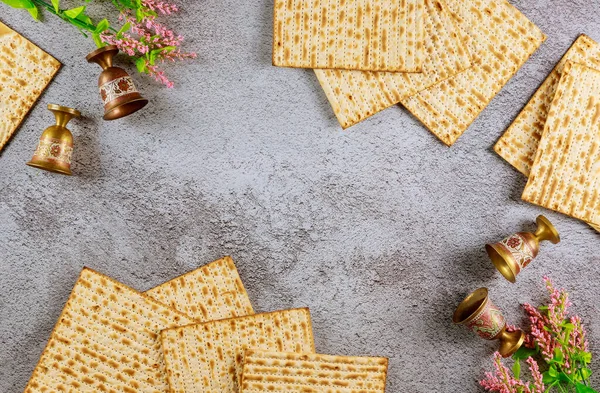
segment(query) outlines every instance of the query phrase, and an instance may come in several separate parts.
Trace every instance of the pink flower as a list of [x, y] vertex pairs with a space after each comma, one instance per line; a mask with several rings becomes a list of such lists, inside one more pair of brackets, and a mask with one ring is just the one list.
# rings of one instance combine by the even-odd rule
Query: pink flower
[[537, 363], [531, 357], [526, 360], [533, 379], [533, 383], [523, 381], [515, 378], [506, 366], [502, 362], [502, 357], [497, 351], [494, 356], [495, 373], [485, 372], [485, 379], [479, 382], [482, 387], [489, 391], [503, 393], [543, 393], [545, 389]]
[[165, 26], [157, 20], [156, 13], [163, 15], [169, 15], [179, 10], [176, 5], [160, 0], [141, 0], [142, 8], [145, 16], [139, 22], [133, 10], [126, 8], [120, 8], [119, 20], [130, 25], [129, 31], [117, 35], [108, 31], [100, 35], [100, 39], [105, 43], [115, 45], [123, 52], [132, 57], [137, 58], [136, 64], [139, 70], [148, 74], [161, 83], [169, 87], [173, 87], [173, 83], [166, 77], [164, 71], [160, 69], [159, 65], [167, 61], [173, 62], [188, 59], [197, 58], [195, 53], [182, 52], [181, 48], [184, 38]]

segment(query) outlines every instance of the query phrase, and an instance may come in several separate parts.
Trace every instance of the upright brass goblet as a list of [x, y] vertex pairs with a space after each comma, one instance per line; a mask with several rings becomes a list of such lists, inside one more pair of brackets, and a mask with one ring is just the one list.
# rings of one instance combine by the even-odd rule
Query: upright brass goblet
[[541, 241], [547, 240], [554, 244], [560, 243], [560, 237], [558, 231], [546, 217], [541, 215], [536, 218], [537, 228], [536, 233], [520, 232], [510, 236], [497, 243], [486, 245], [486, 250], [491, 260], [497, 269], [506, 279], [513, 283], [516, 281], [516, 276], [538, 255]]
[[500, 344], [499, 353], [504, 357], [508, 357], [515, 353], [521, 346], [524, 342], [525, 336], [524, 331], [518, 330], [509, 332], [507, 329], [506, 321], [500, 310], [489, 300], [488, 292], [488, 288], [479, 288], [467, 296], [459, 305], [455, 311], [453, 317], [454, 324], [461, 324], [466, 326], [481, 337], [487, 340], [499, 340]]

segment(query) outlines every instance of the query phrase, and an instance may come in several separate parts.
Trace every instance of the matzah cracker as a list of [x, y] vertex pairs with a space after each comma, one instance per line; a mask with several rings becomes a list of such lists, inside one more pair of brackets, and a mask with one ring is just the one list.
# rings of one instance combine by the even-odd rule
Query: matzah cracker
[[445, 0], [425, 0], [425, 48], [428, 56], [423, 66], [423, 73], [378, 72], [316, 69], [316, 74], [341, 125], [345, 129], [367, 118], [436, 83], [468, 68], [471, 64], [469, 53], [456, 30], [456, 26], [445, 4]]
[[55, 59], [26, 39], [0, 22], [0, 152], [8, 142], [37, 100], [60, 68], [60, 63]]
[[528, 181], [522, 196], [524, 200], [594, 224], [600, 223], [600, 72], [585, 66], [569, 62], [565, 66], [549, 113]]
[[168, 305], [201, 322], [250, 315], [255, 314], [247, 293], [242, 283], [235, 265], [231, 257], [225, 257], [167, 282], [146, 292], [146, 294], [163, 303]]
[[217, 321], [164, 330], [161, 335], [167, 367], [167, 373], [172, 393], [238, 393], [245, 349], [252, 348], [284, 352], [314, 352], [314, 342], [309, 309], [295, 309]]
[[388, 362], [387, 358], [333, 356], [329, 355], [267, 352], [250, 349], [245, 352], [242, 380], [240, 393], [294, 392], [299, 393], [385, 393]]
[[128, 287], [90, 269], [84, 268], [66, 304], [37, 366], [26, 388], [24, 393], [76, 392], [147, 393], [169, 393], [159, 335], [162, 329], [193, 323], [192, 319]]
[[333, 68], [378, 71], [420, 72], [425, 58], [423, 20], [424, 0], [275, 0], [274, 9], [273, 65], [290, 67], [311, 68]]
[[445, 0], [464, 36], [469, 37], [468, 48], [476, 58], [472, 67], [450, 78], [440, 82], [400, 102], [446, 145], [452, 145], [477, 117], [503, 87], [537, 49], [546, 38], [539, 28], [505, 0]]
[[571, 61], [589, 66], [596, 69], [600, 69], [600, 47], [594, 40], [582, 34], [574, 43], [530, 100], [512, 124], [494, 146], [495, 151], [515, 168], [525, 175], [529, 175], [542, 134], [550, 106], [553, 100], [562, 71], [567, 61]]

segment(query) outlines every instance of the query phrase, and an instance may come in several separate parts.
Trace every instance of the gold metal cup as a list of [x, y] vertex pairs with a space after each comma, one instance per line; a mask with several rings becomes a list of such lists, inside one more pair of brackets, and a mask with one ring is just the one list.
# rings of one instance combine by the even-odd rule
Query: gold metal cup
[[455, 311], [453, 317], [454, 324], [461, 324], [466, 326], [481, 337], [487, 340], [499, 340], [499, 353], [504, 357], [508, 357], [515, 353], [521, 346], [524, 342], [525, 336], [524, 332], [519, 329], [509, 332], [507, 329], [506, 321], [500, 310], [489, 300], [488, 292], [488, 288], [479, 288], [467, 296], [459, 305]]
[[33, 157], [26, 165], [53, 172], [68, 175], [72, 174], [70, 169], [73, 146], [73, 138], [72, 134], [66, 127], [68, 123], [72, 118], [80, 116], [80, 112], [75, 109], [54, 104], [49, 104], [48, 109], [55, 114], [56, 124], [48, 128], [43, 132]]
[[103, 70], [99, 78], [98, 84], [99, 90], [104, 106], [105, 112], [103, 116], [104, 120], [115, 120], [129, 115], [141, 109], [148, 104], [148, 100], [143, 98], [138, 91], [132, 79], [124, 69], [113, 66], [113, 58], [120, 50], [114, 45], [110, 45], [105, 47], [97, 49], [86, 56], [88, 63], [95, 63], [101, 66]]
[[491, 244], [486, 244], [486, 250], [492, 262], [499, 272], [510, 282], [515, 283], [517, 275], [538, 255], [541, 241], [547, 240], [554, 244], [560, 243], [560, 237], [558, 232], [548, 219], [542, 215], [536, 218], [537, 228], [536, 233], [520, 232], [510, 236], [497, 243]]

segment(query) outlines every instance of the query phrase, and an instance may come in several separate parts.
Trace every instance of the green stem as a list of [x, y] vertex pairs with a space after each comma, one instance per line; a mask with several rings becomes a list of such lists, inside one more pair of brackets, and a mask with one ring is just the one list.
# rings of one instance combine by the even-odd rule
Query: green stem
[[[57, 16], [63, 20], [79, 28], [80, 29], [85, 30], [91, 33], [94, 33], [96, 29], [96, 26], [92, 24], [88, 24], [81, 21], [69, 18], [65, 15], [63, 10], [56, 11], [53, 5], [48, 3], [43, 0], [31, 0], [34, 4], [45, 9], [49, 12]], [[114, 28], [110, 27], [108, 28], [114, 32], [118, 32]]]

